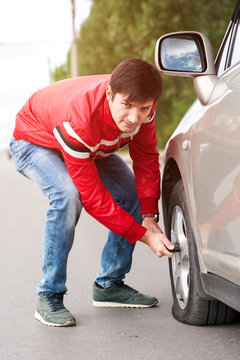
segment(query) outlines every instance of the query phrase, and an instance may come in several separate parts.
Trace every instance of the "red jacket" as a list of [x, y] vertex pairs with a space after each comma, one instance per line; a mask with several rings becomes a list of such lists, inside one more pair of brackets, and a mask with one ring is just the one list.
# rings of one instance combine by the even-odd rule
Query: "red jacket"
[[135, 174], [138, 196], [140, 200], [142, 213], [158, 213], [158, 200], [160, 196], [160, 178], [156, 134], [155, 129], [154, 108], [144, 123], [132, 133], [121, 133], [112, 118], [105, 92], [109, 83], [110, 75], [98, 75], [70, 79], [58, 82], [40, 90], [33, 94], [17, 115], [14, 136], [16, 140], [22, 139], [38, 145], [59, 150], [62, 152], [69, 173], [79, 191], [82, 203], [87, 212], [112, 231], [125, 237], [129, 242], [133, 243], [142, 237], [146, 229], [135, 221], [131, 215], [115, 203], [106, 187], [101, 182], [95, 164], [93, 160], [100, 157], [107, 156], [128, 144]]

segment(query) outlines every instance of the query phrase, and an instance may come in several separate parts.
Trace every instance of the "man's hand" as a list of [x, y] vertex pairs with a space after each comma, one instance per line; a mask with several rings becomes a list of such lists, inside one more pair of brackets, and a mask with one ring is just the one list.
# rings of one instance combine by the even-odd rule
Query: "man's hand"
[[143, 226], [148, 230], [154, 232], [161, 232], [162, 234], [162, 231], [155, 220], [153, 219], [155, 218], [149, 217], [145, 217], [143, 222]]
[[[142, 242], [148, 245], [155, 254], [160, 258], [166, 255], [170, 258], [174, 255], [173, 254], [167, 250], [167, 248], [171, 250], [175, 249], [174, 248], [173, 244], [169, 241], [155, 221], [153, 218], [151, 222], [150, 220], [145, 220], [151, 218], [147, 218], [145, 219], [144, 220], [144, 225], [147, 229], [146, 233], [144, 234], [140, 240]], [[153, 221], [155, 222], [155, 226], [152, 222]]]

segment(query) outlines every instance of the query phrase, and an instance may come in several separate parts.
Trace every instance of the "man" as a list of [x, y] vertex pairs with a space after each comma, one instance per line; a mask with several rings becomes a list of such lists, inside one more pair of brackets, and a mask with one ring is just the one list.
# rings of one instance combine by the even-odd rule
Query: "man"
[[[168, 241], [155, 221], [158, 216], [158, 200], [160, 195], [158, 154], [154, 119], [156, 102], [160, 96], [162, 88], [161, 77], [154, 66], [140, 59], [132, 58], [124, 61], [118, 65], [111, 75], [102, 75], [74, 78], [58, 82], [38, 91], [30, 97], [16, 117], [16, 125], [11, 143], [11, 151], [18, 171], [33, 181], [49, 199], [50, 206], [46, 218], [43, 246], [43, 278], [37, 288], [39, 299], [35, 318], [49, 326], [66, 326], [75, 325], [76, 321], [69, 311], [63, 306], [63, 296], [67, 290], [66, 285], [66, 268], [68, 255], [73, 243], [75, 228], [83, 206], [88, 213], [111, 230], [102, 254], [102, 270], [97, 276], [93, 286], [93, 305], [97, 307], [151, 307], [157, 303], [157, 299], [140, 293], [123, 283], [126, 273], [130, 270], [134, 246], [137, 240], [144, 242], [160, 257], [164, 255], [173, 256], [167, 249], [173, 249], [173, 245]], [[133, 163], [134, 174], [115, 152], [128, 144]], [[144, 217], [144, 226], [140, 225]]]

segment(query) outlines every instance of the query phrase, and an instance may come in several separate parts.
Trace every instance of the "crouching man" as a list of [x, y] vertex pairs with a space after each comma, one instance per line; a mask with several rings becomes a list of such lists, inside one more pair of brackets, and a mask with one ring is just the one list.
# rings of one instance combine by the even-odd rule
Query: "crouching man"
[[[79, 77], [58, 82], [38, 91], [32, 95], [17, 115], [16, 124], [10, 146], [12, 155], [18, 171], [33, 181], [49, 199], [49, 208], [47, 212], [43, 244], [43, 278], [36, 289], [39, 297], [35, 318], [47, 325], [56, 326], [68, 326], [77, 324], [75, 319], [63, 304], [63, 297], [67, 290], [66, 283], [66, 271], [68, 255], [73, 244], [75, 228], [83, 206], [87, 212], [110, 230], [102, 255], [100, 272], [96, 277], [93, 287], [93, 305], [99, 307], [151, 307], [157, 303], [157, 298], [140, 293], [124, 283], [125, 274], [130, 271], [134, 247], [137, 240], [146, 243], [158, 257], [173, 255], [167, 250], [174, 248], [157, 225], [158, 213], [158, 202], [160, 195], [160, 178], [155, 123], [155, 108], [162, 91], [162, 83], [160, 75], [154, 66], [137, 58], [124, 59], [110, 75]], [[116, 153], [120, 149], [128, 144], [133, 164], [134, 173]]]

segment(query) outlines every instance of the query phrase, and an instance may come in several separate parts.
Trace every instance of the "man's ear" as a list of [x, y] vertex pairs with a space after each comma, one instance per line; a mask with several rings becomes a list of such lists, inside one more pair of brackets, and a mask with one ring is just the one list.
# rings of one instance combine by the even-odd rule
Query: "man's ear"
[[111, 85], [107, 86], [106, 91], [106, 97], [109, 102], [112, 100], [112, 90], [110, 86]]

